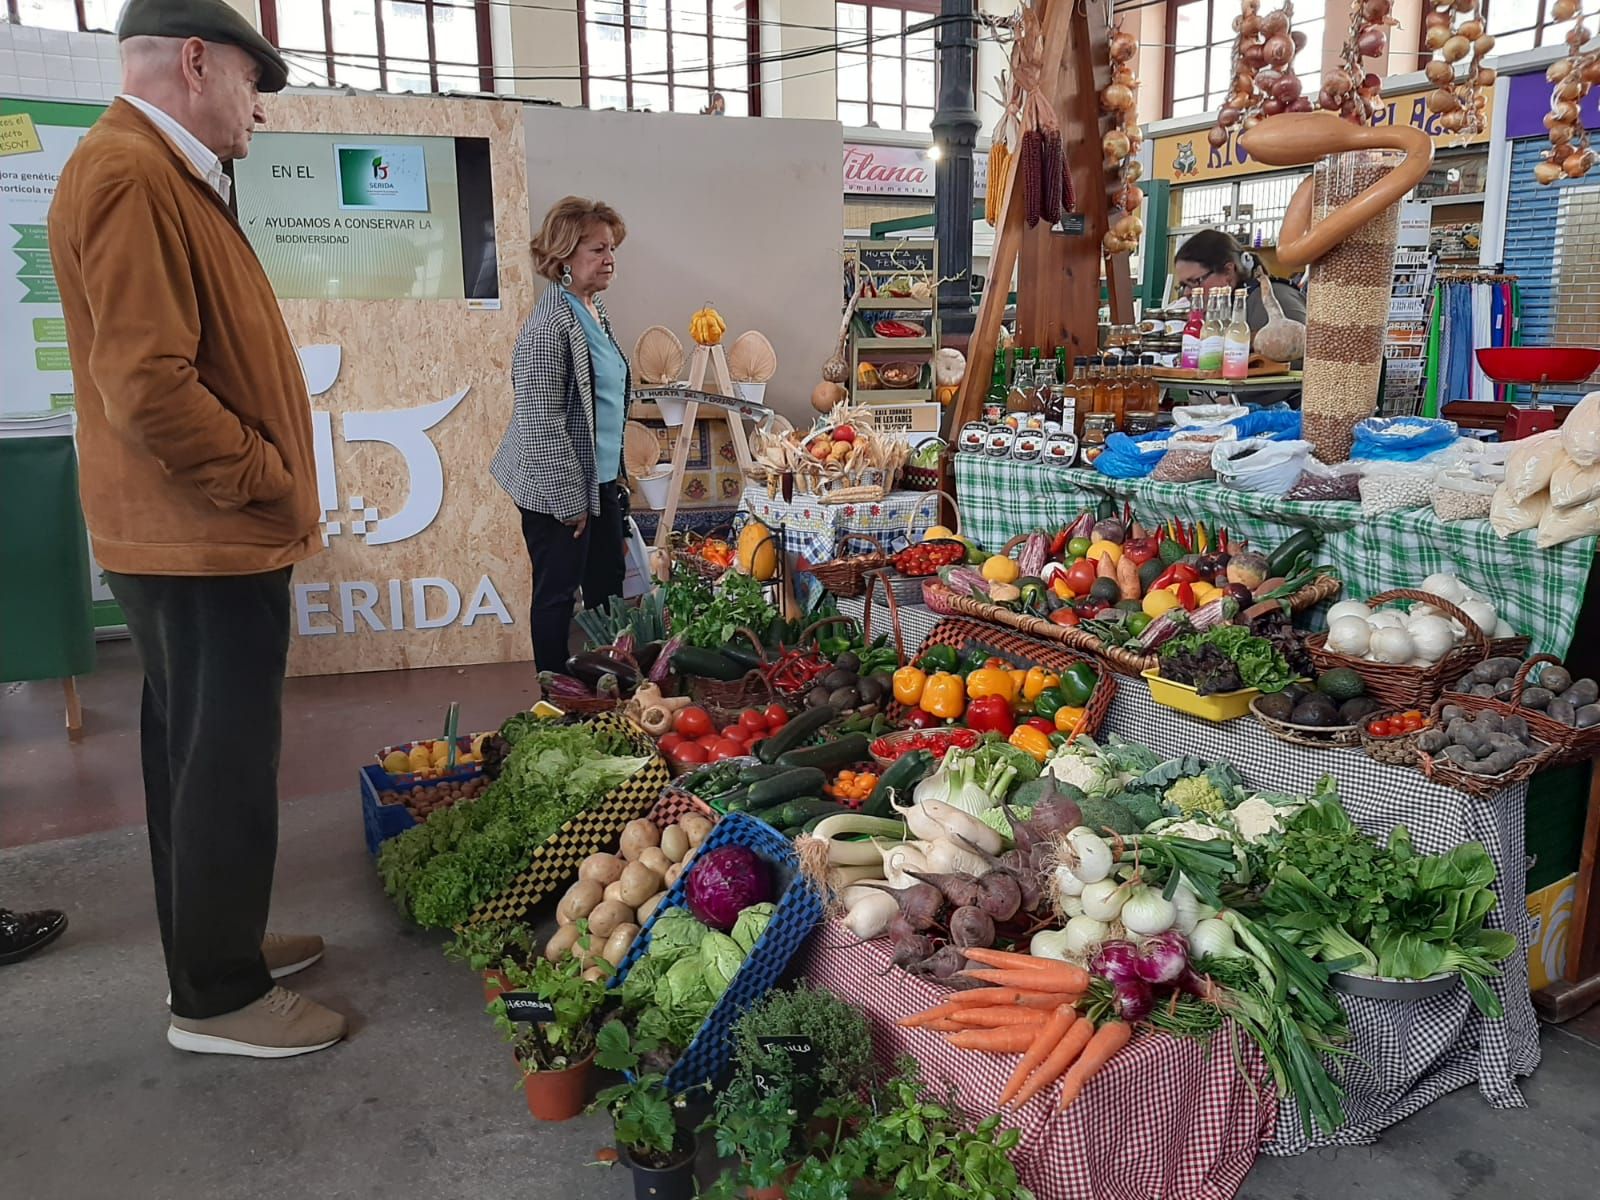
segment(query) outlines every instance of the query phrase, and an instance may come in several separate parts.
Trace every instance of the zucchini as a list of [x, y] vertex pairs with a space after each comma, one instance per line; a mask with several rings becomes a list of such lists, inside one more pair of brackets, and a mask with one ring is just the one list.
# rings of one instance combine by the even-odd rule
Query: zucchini
[[808, 746], [788, 751], [779, 757], [780, 765], [795, 767], [813, 767], [832, 771], [870, 758], [870, 741], [863, 733], [844, 736], [817, 746]]
[[755, 751], [761, 762], [769, 764], [776, 762], [781, 755], [800, 746], [830, 721], [838, 716], [837, 710], [830, 705], [820, 705], [795, 716], [776, 732], [759, 743]]
[[716, 804], [725, 811], [744, 811], [750, 807], [748, 787], [742, 785], [716, 798]]
[[744, 768], [739, 774], [738, 779], [741, 784], [749, 784], [781, 774], [788, 769], [775, 764], [755, 763]]
[[771, 813], [769, 818], [773, 824], [785, 827], [800, 827], [802, 833], [806, 823], [812, 819], [853, 811], [833, 801], [809, 797], [791, 801]]
[[760, 780], [750, 785], [748, 794], [750, 807], [754, 809], [763, 809], [798, 797], [818, 794], [827, 781], [823, 770], [801, 766], [772, 777]]
[[1273, 550], [1268, 557], [1268, 577], [1287, 576], [1297, 559], [1303, 554], [1315, 552], [1322, 543], [1322, 538], [1316, 530], [1305, 529], [1296, 533]]
[[740, 664], [744, 671], [760, 668], [765, 664], [764, 658], [747, 645], [730, 644], [721, 649], [720, 653], [736, 663]]
[[934, 767], [933, 756], [926, 750], [916, 750], [903, 755], [884, 771], [870, 795], [858, 811], [865, 816], [891, 819], [896, 815], [891, 803], [895, 797], [909, 797], [911, 789]]
[[803, 835], [804, 831], [803, 827], [799, 826], [792, 826], [780, 829], [780, 833], [788, 840], [793, 841]]
[[672, 665], [676, 673], [727, 682], [738, 680], [746, 674], [749, 668], [743, 666], [728, 656], [718, 651], [698, 647], [682, 646], [673, 654]]

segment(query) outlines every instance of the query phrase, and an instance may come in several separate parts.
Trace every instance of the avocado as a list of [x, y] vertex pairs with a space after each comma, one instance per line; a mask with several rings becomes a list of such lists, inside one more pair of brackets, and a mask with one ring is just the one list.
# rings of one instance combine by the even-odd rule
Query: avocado
[[1280, 692], [1261, 696], [1256, 702], [1257, 711], [1262, 715], [1274, 720], [1288, 721], [1295, 707], [1295, 702], [1286, 693]]
[[1342, 724], [1357, 724], [1363, 719], [1381, 711], [1383, 706], [1380, 702], [1369, 696], [1359, 696], [1344, 702], [1339, 707], [1339, 713]]
[[1117, 603], [1121, 597], [1121, 592], [1115, 581], [1105, 578], [1098, 578], [1091, 587], [1088, 594], [1089, 598], [1109, 606]]
[[1167, 568], [1165, 563], [1159, 558], [1152, 558], [1139, 566], [1139, 581], [1142, 592], [1149, 592], [1153, 587], [1155, 581]]
[[1279, 694], [1285, 697], [1294, 705], [1298, 703], [1313, 693], [1297, 681], [1286, 686]]
[[1356, 698], [1365, 694], [1364, 682], [1358, 673], [1348, 668], [1337, 668], [1320, 674], [1316, 685], [1318, 690], [1336, 703]]
[[819, 681], [820, 685], [831, 691], [854, 686], [857, 681], [857, 677], [853, 671], [837, 668], [828, 673]]
[[1312, 727], [1329, 727], [1339, 724], [1339, 715], [1337, 710], [1327, 697], [1313, 695], [1295, 705], [1289, 720], [1294, 724]]

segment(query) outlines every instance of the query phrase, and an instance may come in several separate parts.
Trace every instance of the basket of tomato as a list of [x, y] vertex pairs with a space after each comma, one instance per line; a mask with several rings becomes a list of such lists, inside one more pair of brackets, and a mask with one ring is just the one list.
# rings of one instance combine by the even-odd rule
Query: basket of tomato
[[787, 724], [790, 715], [782, 705], [774, 703], [761, 708], [748, 708], [738, 713], [735, 719], [723, 723], [720, 728], [705, 707], [689, 705], [677, 710], [674, 716], [672, 729], [657, 740], [658, 749], [677, 772], [687, 771], [704, 764], [749, 755], [755, 743]]
[[882, 736], [872, 742], [870, 752], [877, 763], [886, 768], [905, 755], [917, 750], [926, 750], [937, 760], [941, 760], [951, 748], [956, 747], [966, 750], [975, 749], [982, 737], [978, 731], [966, 728], [935, 728], [931, 729], [910, 729]]
[[1382, 713], [1363, 723], [1360, 728], [1360, 740], [1368, 755], [1374, 759], [1391, 765], [1408, 766], [1417, 765], [1419, 761], [1418, 737], [1430, 724], [1426, 715], [1418, 709]]

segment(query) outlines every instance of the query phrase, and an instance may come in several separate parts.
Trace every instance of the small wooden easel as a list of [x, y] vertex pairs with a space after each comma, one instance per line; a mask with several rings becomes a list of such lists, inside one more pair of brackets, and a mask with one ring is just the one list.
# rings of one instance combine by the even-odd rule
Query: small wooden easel
[[[747, 479], [753, 460], [742, 422], [742, 410], [760, 407], [748, 405], [739, 399], [730, 374], [725, 352], [720, 344], [708, 346], [696, 344], [692, 354], [682, 423], [672, 455], [670, 488], [666, 504], [661, 513], [654, 545], [659, 548], [667, 547], [672, 532], [700, 405], [719, 408], [724, 411], [741, 476]], [[717, 391], [711, 392], [705, 386], [708, 369], [713, 372]]]

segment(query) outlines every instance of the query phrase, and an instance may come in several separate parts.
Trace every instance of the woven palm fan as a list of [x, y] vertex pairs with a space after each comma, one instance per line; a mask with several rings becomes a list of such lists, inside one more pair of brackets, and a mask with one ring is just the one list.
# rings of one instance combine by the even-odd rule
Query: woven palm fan
[[647, 426], [632, 420], [625, 422], [623, 434], [623, 454], [624, 462], [630, 476], [636, 478], [649, 474], [660, 463], [661, 453], [660, 443], [655, 433]]
[[635, 345], [632, 366], [641, 381], [652, 386], [668, 385], [677, 382], [685, 357], [682, 343], [673, 331], [662, 325], [653, 325], [642, 332]]
[[732, 379], [739, 382], [764, 384], [774, 376], [777, 367], [775, 352], [767, 338], [758, 331], [751, 330], [740, 335], [728, 350], [728, 365]]

